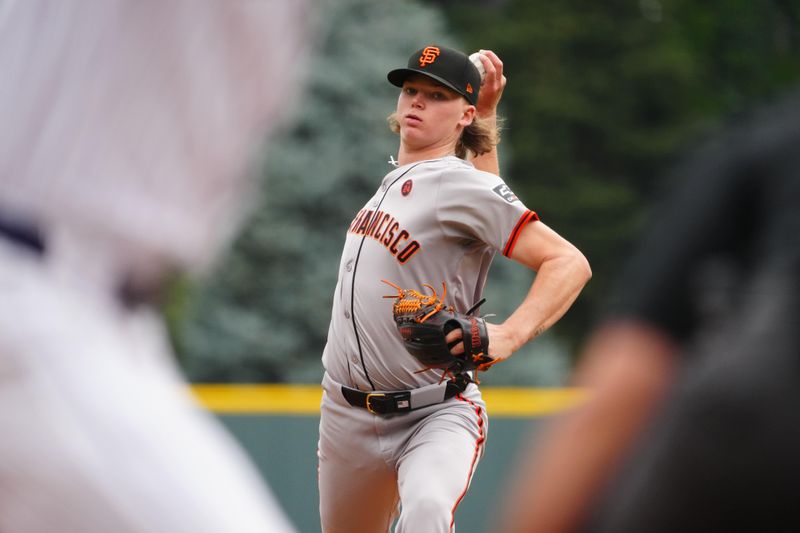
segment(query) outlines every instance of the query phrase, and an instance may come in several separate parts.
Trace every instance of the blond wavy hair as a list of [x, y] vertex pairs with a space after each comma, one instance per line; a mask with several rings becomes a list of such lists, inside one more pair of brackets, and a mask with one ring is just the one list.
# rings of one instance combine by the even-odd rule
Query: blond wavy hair
[[[467, 159], [468, 155], [477, 156], [490, 152], [496, 146], [500, 143], [500, 134], [502, 121], [500, 117], [493, 121], [479, 117], [476, 113], [472, 123], [463, 130], [461, 135], [457, 142], [455, 155], [462, 159]], [[387, 120], [390, 128], [394, 133], [399, 134], [400, 130], [400, 124], [395, 112], [388, 116]]]

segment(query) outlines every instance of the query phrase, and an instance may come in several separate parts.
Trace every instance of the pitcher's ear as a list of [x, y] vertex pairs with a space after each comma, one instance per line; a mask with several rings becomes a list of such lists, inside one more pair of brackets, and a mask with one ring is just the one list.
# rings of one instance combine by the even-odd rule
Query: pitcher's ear
[[461, 120], [460, 119], [459, 124], [466, 128], [467, 127], [472, 124], [476, 115], [476, 107], [472, 105], [468, 105], [464, 110]]

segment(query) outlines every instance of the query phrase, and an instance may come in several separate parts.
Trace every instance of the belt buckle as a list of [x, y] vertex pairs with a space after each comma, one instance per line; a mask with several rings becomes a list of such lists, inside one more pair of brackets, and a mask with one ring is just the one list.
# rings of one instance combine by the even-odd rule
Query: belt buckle
[[376, 397], [385, 398], [388, 396], [384, 393], [378, 393], [372, 392], [374, 393], [368, 393], [366, 399], [366, 407], [369, 412], [376, 415], [380, 415], [380, 413], [372, 409], [370, 402], [371, 398]]

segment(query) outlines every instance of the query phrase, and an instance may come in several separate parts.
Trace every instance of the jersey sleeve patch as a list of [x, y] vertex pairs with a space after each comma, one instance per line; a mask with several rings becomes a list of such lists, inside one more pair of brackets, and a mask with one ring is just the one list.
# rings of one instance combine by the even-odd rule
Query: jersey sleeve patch
[[522, 230], [528, 223], [539, 220], [539, 217], [534, 211], [527, 210], [520, 218], [511, 233], [502, 252], [503, 256], [510, 257], [516, 243]]
[[501, 183], [492, 189], [494, 192], [509, 203], [519, 201], [519, 199], [509, 187], [505, 183]]

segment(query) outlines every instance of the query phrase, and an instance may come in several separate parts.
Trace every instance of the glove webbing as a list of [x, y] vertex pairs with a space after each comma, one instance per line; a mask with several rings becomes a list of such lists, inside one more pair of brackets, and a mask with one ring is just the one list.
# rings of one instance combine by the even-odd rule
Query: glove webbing
[[427, 295], [412, 289], [404, 289], [391, 282], [382, 279], [383, 282], [388, 284], [397, 289], [398, 294], [384, 296], [384, 298], [393, 298], [397, 299], [393, 307], [394, 314], [405, 314], [420, 311], [423, 307], [435, 304], [432, 310], [422, 317], [414, 318], [417, 322], [422, 323], [435, 314], [443, 309], [454, 309], [445, 307], [444, 302], [446, 295], [446, 285], [443, 281], [443, 293], [440, 300], [435, 290], [430, 284], [423, 284], [423, 287], [428, 287], [433, 294]]

